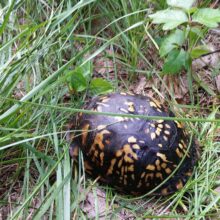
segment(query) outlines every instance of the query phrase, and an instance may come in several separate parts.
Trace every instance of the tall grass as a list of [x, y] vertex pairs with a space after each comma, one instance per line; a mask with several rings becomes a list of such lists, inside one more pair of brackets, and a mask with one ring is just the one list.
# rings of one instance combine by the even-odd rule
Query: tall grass
[[[88, 179], [81, 168], [82, 164], [74, 168], [69, 155], [69, 145], [66, 139], [68, 121], [75, 113], [74, 109], [80, 108], [84, 102], [86, 95], [70, 94], [68, 87], [68, 76], [65, 70], [72, 70], [93, 60], [100, 55], [112, 60], [114, 64], [114, 87], [119, 86], [120, 80], [124, 80], [124, 87], [129, 88], [136, 78], [138, 73], [150, 77], [156, 73], [159, 77], [159, 71], [146, 54], [152, 46], [154, 38], [159, 30], [155, 30], [149, 25], [147, 15], [151, 12], [153, 6], [157, 9], [165, 7], [163, 1], [153, 2], [149, 1], [98, 1], [92, 0], [70, 1], [32, 1], [13, 0], [0, 2], [0, 132], [0, 212], [3, 218], [16, 219], [65, 219], [76, 218], [88, 219], [85, 210], [87, 196], [92, 193], [94, 200], [95, 218], [117, 219], [132, 216], [136, 218], [163, 218], [195, 219], [218, 218], [220, 196], [218, 188], [219, 184], [220, 164], [219, 121], [215, 120], [220, 107], [214, 104], [209, 110], [209, 115], [205, 117], [199, 113], [201, 109], [190, 106], [191, 115], [203, 119], [199, 122], [189, 122], [189, 128], [199, 140], [202, 150], [201, 158], [194, 176], [182, 190], [169, 197], [163, 198], [146, 197], [141, 199], [129, 198], [118, 194], [106, 186], [101, 186], [94, 180]], [[100, 213], [99, 189], [105, 190], [105, 206]], [[129, 75], [127, 79], [120, 78], [119, 67]], [[145, 69], [139, 69], [140, 59], [144, 64]], [[112, 79], [110, 73], [101, 77]], [[105, 53], [107, 49], [112, 50], [111, 54]]]

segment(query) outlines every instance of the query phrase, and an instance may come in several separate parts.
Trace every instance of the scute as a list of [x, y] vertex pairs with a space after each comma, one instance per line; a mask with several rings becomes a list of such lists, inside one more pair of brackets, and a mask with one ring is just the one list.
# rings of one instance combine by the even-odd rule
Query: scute
[[122, 93], [113, 93], [108, 95], [95, 98], [84, 108], [90, 110], [115, 113], [125, 115], [125, 117], [91, 114], [80, 114], [77, 123], [75, 137], [71, 144], [71, 148], [70, 152], [75, 152], [74, 148], [78, 148], [82, 151], [88, 170], [85, 166], [85, 170], [93, 177], [100, 177], [100, 180], [124, 192], [131, 194], [143, 194], [152, 190], [163, 182], [165, 183], [157, 189], [155, 193], [163, 195], [171, 193], [182, 188], [187, 181], [192, 171], [197, 160], [197, 150], [194, 141], [185, 135], [182, 124], [176, 121], [169, 120], [151, 120], [140, 118], [134, 118], [126, 117], [126, 114], [167, 117], [173, 117], [174, 115], [171, 111], [167, 112], [158, 101], [145, 96]]

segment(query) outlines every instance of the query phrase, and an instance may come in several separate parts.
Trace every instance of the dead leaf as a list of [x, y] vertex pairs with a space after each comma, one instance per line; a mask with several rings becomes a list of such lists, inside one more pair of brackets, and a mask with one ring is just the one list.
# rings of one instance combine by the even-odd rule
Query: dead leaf
[[[194, 72], [195, 71], [205, 68], [203, 67], [209, 66], [216, 67], [219, 63], [219, 55], [218, 53], [214, 53], [200, 58], [199, 59], [195, 59], [192, 64], [192, 68]], [[210, 51], [214, 51], [218, 49], [212, 44], [210, 43], [206, 45], [208, 46], [206, 47], [208, 47]]]
[[[87, 214], [87, 217], [91, 218], [95, 218], [97, 215], [96, 211], [95, 202], [99, 203], [98, 204], [98, 215], [100, 220], [105, 219], [105, 214], [111, 211], [111, 207], [110, 209], [109, 206], [106, 205], [106, 197], [105, 192], [98, 188], [96, 188], [95, 192], [96, 194], [97, 195], [95, 196], [94, 192], [90, 191], [86, 196], [86, 199], [82, 202], [80, 206], [83, 211]], [[107, 207], [109, 208], [107, 211]], [[96, 196], [98, 197], [96, 199]]]
[[114, 72], [114, 64], [112, 59], [108, 58], [109, 55], [110, 57], [113, 53], [113, 51], [111, 50], [106, 50], [104, 55], [103, 53], [102, 53], [95, 58], [94, 61], [94, 68], [96, 72], [102, 75], [105, 74], [109, 73]]
[[215, 77], [215, 80], [218, 92], [220, 93], [220, 75], [219, 75]]
[[131, 88], [134, 92], [134, 93], [138, 94], [142, 94], [145, 88], [146, 84], [146, 77], [142, 76], [141, 75], [138, 79], [137, 85], [136, 83], [133, 87], [135, 87], [133, 89]]

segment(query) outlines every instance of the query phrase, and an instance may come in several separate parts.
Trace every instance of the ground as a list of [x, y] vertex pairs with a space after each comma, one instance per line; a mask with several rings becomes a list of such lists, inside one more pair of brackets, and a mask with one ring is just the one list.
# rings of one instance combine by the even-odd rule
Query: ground
[[[220, 162], [219, 158], [220, 148], [220, 115], [219, 111], [220, 101], [220, 61], [220, 27], [212, 28], [207, 31], [202, 43], [207, 45], [211, 53], [193, 60], [192, 66], [193, 78], [190, 86], [185, 69], [174, 75], [167, 74], [163, 75], [161, 71], [164, 61], [159, 54], [154, 42], [159, 42], [157, 38], [168, 34], [157, 25], [150, 24], [146, 17], [149, 13], [166, 8], [164, 1], [135, 1], [125, 4], [125, 1], [106, 1], [102, 3], [98, 1], [40, 1], [24, 2], [3, 0], [0, 4], [0, 101], [0, 219], [105, 219], [220, 219]], [[128, 91], [157, 98], [164, 106], [169, 107], [181, 118], [202, 119], [191, 122], [185, 122], [186, 129], [194, 135], [199, 143], [201, 156], [193, 176], [183, 189], [168, 197], [152, 197], [136, 198], [123, 195], [87, 176], [78, 168], [74, 169], [69, 154], [69, 143], [66, 138], [68, 127], [77, 111], [96, 94], [89, 85], [91, 79], [99, 78], [104, 80], [98, 87], [115, 91]], [[218, 1], [198, 1], [201, 7], [218, 7]], [[77, 85], [70, 76], [77, 73]], [[190, 97], [190, 91], [193, 91], [194, 103]], [[141, 21], [144, 25], [131, 26]], [[107, 81], [106, 87], [101, 86]]]

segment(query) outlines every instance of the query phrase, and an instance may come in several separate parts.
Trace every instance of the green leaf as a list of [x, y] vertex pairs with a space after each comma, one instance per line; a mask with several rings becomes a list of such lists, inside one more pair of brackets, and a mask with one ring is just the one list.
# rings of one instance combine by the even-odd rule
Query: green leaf
[[190, 15], [195, 13], [198, 9], [197, 7], [193, 7], [187, 10], [187, 11]]
[[187, 10], [190, 9], [195, 1], [196, 0], [167, 0], [167, 4], [173, 7], [175, 7], [182, 8]]
[[187, 52], [182, 49], [180, 51], [178, 50], [174, 50], [170, 52], [166, 60], [166, 61], [163, 66], [163, 71], [164, 73], [173, 74], [177, 73], [183, 69], [184, 66], [186, 69], [187, 56]]
[[78, 92], [84, 91], [86, 89], [87, 85], [87, 81], [84, 75], [83, 74], [83, 69], [79, 67], [80, 68], [78, 68], [72, 72], [71, 77], [70, 84], [71, 88]]
[[151, 21], [155, 24], [164, 24], [163, 26], [163, 30], [168, 30], [176, 28], [179, 25], [188, 21], [188, 17], [187, 17], [186, 13], [181, 10], [175, 10], [168, 9], [166, 10], [162, 10], [148, 16], [154, 21]]
[[189, 48], [193, 48], [197, 43], [198, 41], [204, 37], [204, 32], [201, 28], [197, 27], [192, 27], [189, 31]]
[[96, 79], [92, 79], [90, 86], [90, 88], [92, 92], [92, 93], [97, 95], [107, 93], [112, 91], [113, 89], [111, 84], [107, 81], [101, 78], [94, 78]]
[[90, 80], [93, 72], [93, 65], [91, 60], [87, 62], [81, 66], [83, 72], [82, 73], [84, 77], [88, 80]]
[[161, 46], [159, 52], [161, 57], [162, 57], [168, 54], [170, 51], [179, 46], [182, 46], [183, 42], [184, 44], [184, 39], [185, 35], [183, 31], [178, 29], [176, 30], [166, 37], [161, 44]]
[[196, 37], [203, 38], [204, 37], [204, 33], [202, 29], [198, 27], [192, 27], [191, 30], [191, 32], [196, 34], [198, 36]]
[[203, 55], [208, 53], [209, 52], [211, 51], [206, 47], [208, 46], [203, 45], [199, 45], [201, 46], [198, 46], [194, 48], [193, 49], [190, 54], [193, 59], [196, 58], [197, 58]]
[[212, 28], [218, 27], [218, 23], [220, 22], [220, 11], [219, 9], [203, 8], [202, 9], [198, 9], [195, 13], [194, 15], [193, 13], [192, 20], [193, 22], [197, 22], [206, 26]]

